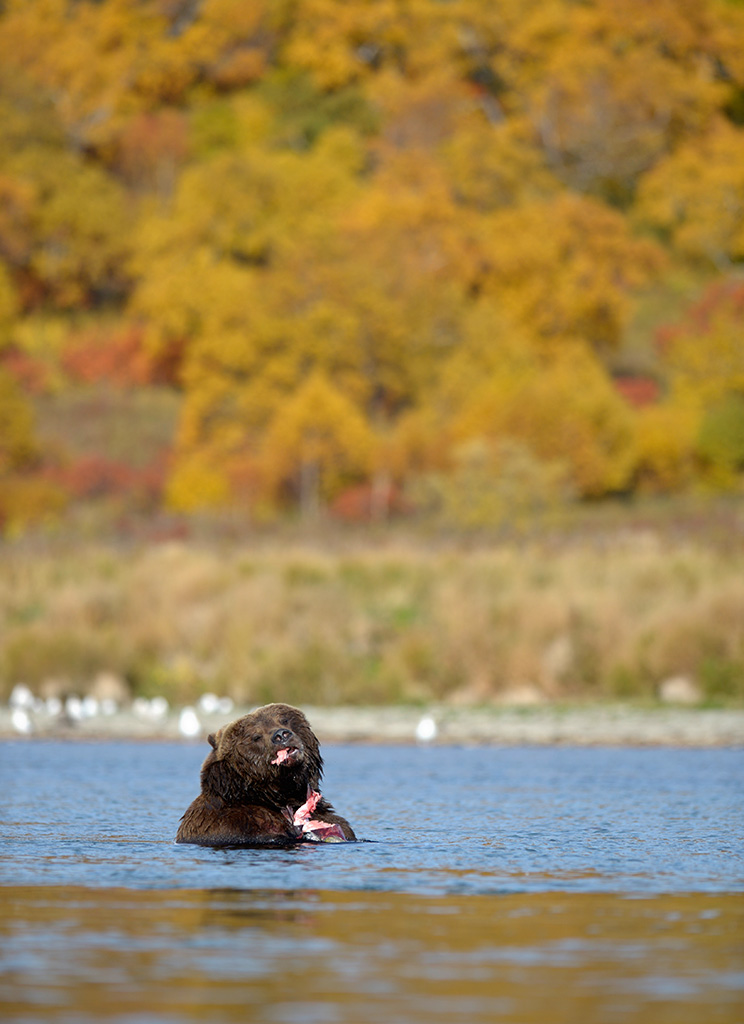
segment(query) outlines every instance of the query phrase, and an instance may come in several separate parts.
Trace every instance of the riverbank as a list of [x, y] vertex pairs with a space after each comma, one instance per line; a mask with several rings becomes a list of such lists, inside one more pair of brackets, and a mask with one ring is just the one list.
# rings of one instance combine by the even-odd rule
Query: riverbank
[[40, 701], [112, 697], [121, 708], [138, 699], [163, 698], [172, 708], [195, 704], [207, 692], [227, 697], [237, 706], [254, 706], [280, 698], [297, 706], [406, 706], [499, 707], [523, 692], [537, 705], [624, 703], [651, 707], [669, 700], [667, 691], [681, 688], [690, 707], [744, 705], [744, 508], [732, 504], [724, 523], [706, 517], [699, 529], [612, 528], [489, 542], [401, 535], [321, 541], [193, 542], [122, 546], [87, 543], [0, 546], [0, 702], [8, 701], [15, 686], [24, 685]]
[[[380, 743], [401, 744], [419, 742], [468, 746], [489, 745], [666, 746], [704, 747], [744, 746], [744, 709], [668, 707], [640, 707], [618, 704], [596, 705], [566, 706], [462, 708], [440, 705], [424, 710], [411, 707], [341, 707], [327, 708], [303, 706], [321, 743]], [[73, 722], [67, 719], [39, 716], [29, 720], [27, 731], [19, 731], [8, 708], [0, 708], [0, 738], [38, 737], [56, 739], [120, 740], [205, 742], [207, 734], [251, 709], [239, 706], [228, 715], [169, 712], [156, 719], [125, 710]], [[417, 731], [425, 718], [433, 722], [418, 731], [434, 736], [425, 740], [417, 739]], [[191, 726], [184, 735], [186, 721]]]

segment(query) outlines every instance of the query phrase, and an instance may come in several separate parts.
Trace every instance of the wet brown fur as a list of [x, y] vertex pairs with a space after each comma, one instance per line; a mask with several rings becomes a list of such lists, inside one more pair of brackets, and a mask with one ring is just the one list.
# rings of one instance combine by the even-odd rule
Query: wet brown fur
[[[318, 791], [323, 767], [318, 741], [303, 712], [286, 704], [270, 704], [255, 710], [208, 737], [212, 749], [201, 767], [201, 792], [187, 809], [180, 822], [175, 842], [214, 846], [255, 845], [287, 845], [303, 840], [301, 830], [291, 822], [287, 809], [293, 814], [307, 800], [308, 788]], [[335, 814], [330, 804], [321, 798], [312, 818], [339, 825], [348, 840], [356, 838], [345, 818]], [[296, 747], [296, 755], [292, 763], [272, 764], [280, 748]]]

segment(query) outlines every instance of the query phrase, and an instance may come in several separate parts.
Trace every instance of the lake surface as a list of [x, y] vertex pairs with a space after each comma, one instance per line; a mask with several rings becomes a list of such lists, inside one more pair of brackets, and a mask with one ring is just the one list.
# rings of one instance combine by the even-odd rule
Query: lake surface
[[198, 773], [207, 745], [22, 741], [0, 743], [0, 1020], [179, 1024], [186, 1021], [335, 1022], [559, 1024], [582, 1022], [644, 1024], [739, 1024], [744, 1018], [744, 750], [325, 746], [324, 793], [357, 829], [359, 844], [301, 845], [289, 850], [212, 850], [172, 844], [179, 817], [198, 790]]

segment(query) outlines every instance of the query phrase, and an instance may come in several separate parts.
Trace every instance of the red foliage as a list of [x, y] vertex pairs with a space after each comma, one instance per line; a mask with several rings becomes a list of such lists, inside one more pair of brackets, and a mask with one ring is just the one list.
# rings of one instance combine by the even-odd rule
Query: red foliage
[[186, 541], [190, 535], [189, 523], [185, 520], [172, 517], [156, 517], [147, 520], [145, 538], [149, 541], [159, 543], [167, 543], [175, 541]]
[[85, 332], [69, 343], [62, 357], [62, 367], [73, 380], [85, 383], [104, 381], [123, 387], [155, 383], [173, 383], [179, 355], [175, 352], [156, 358], [145, 349], [143, 329], [137, 326], [125, 325], [110, 331], [98, 328]]
[[411, 510], [403, 495], [401, 488], [393, 483], [379, 487], [370, 482], [365, 482], [345, 490], [334, 499], [329, 508], [329, 512], [334, 518], [351, 523], [363, 523], [384, 520], [388, 518], [408, 514]]
[[629, 405], [635, 408], [642, 408], [657, 402], [660, 397], [660, 385], [654, 378], [646, 376], [634, 376], [629, 375], [616, 377], [614, 383], [617, 390]]
[[2, 365], [14, 378], [25, 392], [29, 394], [40, 394], [46, 392], [49, 382], [48, 368], [40, 361], [19, 349], [12, 347], [3, 352], [1, 360]]
[[47, 467], [44, 473], [46, 479], [60, 488], [73, 499], [90, 499], [114, 496], [130, 497], [154, 506], [160, 499], [164, 485], [166, 470], [166, 458], [162, 455], [145, 467], [139, 468], [98, 455], [88, 455], [63, 465]]

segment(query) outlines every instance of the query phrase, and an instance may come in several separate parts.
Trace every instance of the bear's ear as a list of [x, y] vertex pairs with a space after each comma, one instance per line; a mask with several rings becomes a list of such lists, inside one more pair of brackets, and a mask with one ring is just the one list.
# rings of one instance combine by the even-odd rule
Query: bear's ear
[[209, 743], [214, 750], [217, 750], [218, 746], [220, 740], [222, 735], [223, 729], [219, 729], [216, 733], [209, 734], [207, 738]]

